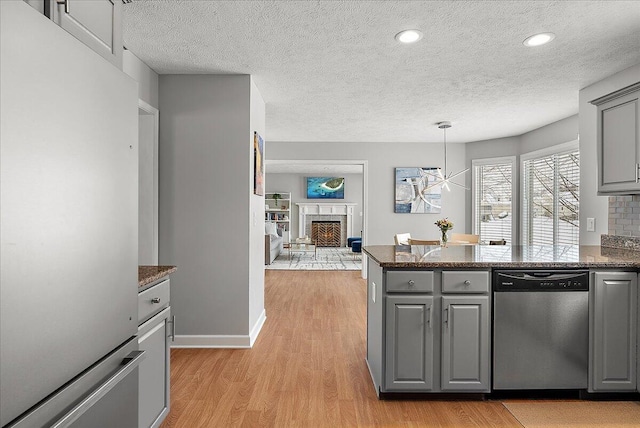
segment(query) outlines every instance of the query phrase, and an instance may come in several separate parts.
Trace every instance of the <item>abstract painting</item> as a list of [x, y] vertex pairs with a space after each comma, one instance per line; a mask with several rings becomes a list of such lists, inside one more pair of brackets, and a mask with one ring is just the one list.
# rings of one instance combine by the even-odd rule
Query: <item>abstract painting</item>
[[431, 213], [436, 214], [441, 212], [441, 186], [437, 186], [429, 187], [437, 181], [439, 174], [439, 169], [434, 167], [406, 167], [404, 168], [395, 168], [395, 213]]
[[254, 132], [254, 194], [262, 196], [264, 192], [264, 141], [260, 135], [256, 132]]

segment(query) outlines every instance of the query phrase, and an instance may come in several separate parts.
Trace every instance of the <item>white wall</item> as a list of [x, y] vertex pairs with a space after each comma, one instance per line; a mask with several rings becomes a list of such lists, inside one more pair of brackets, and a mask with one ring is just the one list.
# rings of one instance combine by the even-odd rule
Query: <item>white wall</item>
[[172, 278], [172, 310], [178, 320], [176, 346], [249, 346], [250, 321], [258, 318], [255, 314], [262, 311], [261, 275], [255, 270], [264, 268], [264, 230], [251, 221], [257, 209], [258, 225], [264, 216], [264, 201], [253, 195], [253, 131], [264, 129], [264, 108], [249, 75], [162, 75], [160, 79], [159, 105], [161, 113], [160, 146], [160, 263], [170, 263], [179, 266]]
[[[139, 109], [139, 137], [138, 141], [139, 157], [139, 244], [138, 265], [158, 265], [158, 169], [157, 118], [155, 113]], [[123, 55], [123, 71], [137, 81], [138, 98], [155, 109], [158, 109], [158, 75], [129, 50], [124, 50]]]
[[123, 55], [123, 71], [138, 82], [138, 90], [139, 98], [155, 108], [158, 108], [158, 96], [159, 78], [158, 74], [154, 71], [138, 58], [129, 50], [124, 50]]
[[251, 219], [249, 225], [250, 246], [249, 251], [249, 325], [251, 329], [251, 345], [264, 321], [265, 314], [264, 305], [264, 261], [265, 257], [264, 240], [264, 222], [265, 210], [264, 195], [259, 196], [253, 194], [254, 154], [254, 130], [264, 139], [266, 138], [265, 103], [258, 89], [251, 78], [250, 85], [250, 113], [248, 135], [249, 144], [247, 148], [246, 156], [250, 159], [250, 167], [248, 173], [248, 178], [251, 188], [248, 194], [250, 199]]
[[[266, 158], [272, 160], [367, 160], [369, 177], [368, 198], [368, 218], [369, 230], [365, 232], [368, 239], [367, 245], [392, 245], [394, 233], [410, 232], [414, 237], [426, 239], [440, 239], [439, 232], [434, 223], [439, 218], [448, 217], [455, 223], [454, 230], [462, 232], [465, 224], [465, 190], [453, 187], [451, 192], [444, 191], [442, 198], [443, 209], [441, 214], [394, 214], [395, 167], [435, 167], [443, 165], [443, 143], [322, 143], [268, 142], [269, 147]], [[457, 172], [465, 167], [465, 144], [448, 144], [448, 155], [447, 166], [450, 172]]]
[[581, 224], [586, 224], [586, 217], [596, 218], [596, 232], [587, 232], [581, 228], [580, 235], [580, 243], [586, 245], [600, 245], [600, 234], [608, 234], [608, 198], [604, 196], [597, 196], [597, 108], [589, 103], [590, 101], [640, 81], [640, 64], [631, 67], [582, 89], [579, 93], [579, 129], [580, 137], [581, 169], [580, 178], [581, 182], [580, 219]]
[[268, 192], [291, 192], [291, 239], [298, 237], [299, 223], [299, 215], [298, 208], [295, 204], [301, 202], [318, 202], [327, 203], [336, 202], [355, 203], [358, 205], [354, 208], [353, 225], [353, 236], [359, 236], [362, 229], [362, 216], [360, 215], [363, 211], [363, 174], [336, 174], [345, 179], [345, 198], [341, 200], [328, 200], [306, 199], [306, 177], [313, 176], [321, 176], [321, 174], [296, 174], [274, 173], [267, 173], [266, 178], [266, 186]]

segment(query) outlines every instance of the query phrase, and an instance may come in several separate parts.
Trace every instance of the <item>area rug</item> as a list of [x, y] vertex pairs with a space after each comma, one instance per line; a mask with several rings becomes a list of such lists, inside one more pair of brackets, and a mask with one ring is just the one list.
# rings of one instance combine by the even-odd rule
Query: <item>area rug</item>
[[621, 401], [617, 402], [604, 402], [586, 401], [574, 402], [530, 401], [528, 402], [503, 402], [503, 404], [516, 419], [526, 428], [587, 427], [612, 427], [621, 428], [640, 427], [640, 402]]
[[265, 266], [266, 269], [275, 270], [362, 270], [362, 253], [353, 253], [350, 248], [342, 247], [337, 248], [333, 247], [322, 247], [317, 249], [317, 253], [315, 258], [313, 253], [302, 253], [294, 252], [289, 255], [289, 250], [285, 249], [271, 264]]

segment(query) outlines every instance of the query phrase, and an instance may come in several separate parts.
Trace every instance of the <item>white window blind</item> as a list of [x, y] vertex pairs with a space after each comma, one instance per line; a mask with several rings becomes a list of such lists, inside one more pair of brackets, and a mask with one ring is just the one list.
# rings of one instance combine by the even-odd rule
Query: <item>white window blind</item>
[[513, 161], [509, 160], [504, 162], [498, 161], [484, 164], [474, 165], [474, 233], [480, 235], [480, 241], [487, 243], [491, 240], [506, 240], [507, 245], [512, 245], [514, 208], [513, 203], [513, 178], [514, 172]]
[[579, 159], [579, 151], [575, 150], [570, 152], [553, 154], [523, 161], [523, 195], [522, 232], [524, 245], [579, 245], [579, 178], [580, 174]]

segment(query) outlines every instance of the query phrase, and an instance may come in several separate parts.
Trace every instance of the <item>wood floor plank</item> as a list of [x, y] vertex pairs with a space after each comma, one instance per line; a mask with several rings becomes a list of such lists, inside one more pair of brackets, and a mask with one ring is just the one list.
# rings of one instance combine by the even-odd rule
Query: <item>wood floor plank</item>
[[353, 426], [420, 427], [520, 427], [518, 423], [500, 402], [480, 401], [378, 400], [366, 364], [366, 285], [359, 272], [317, 271], [282, 271], [270, 270], [265, 272], [265, 305], [267, 320], [252, 349], [171, 349], [172, 408], [162, 428], [189, 427], [349, 427]]

